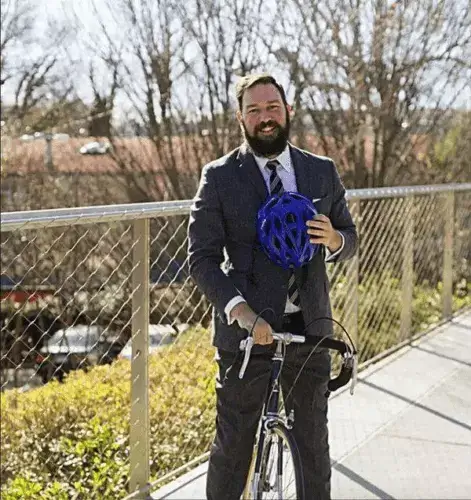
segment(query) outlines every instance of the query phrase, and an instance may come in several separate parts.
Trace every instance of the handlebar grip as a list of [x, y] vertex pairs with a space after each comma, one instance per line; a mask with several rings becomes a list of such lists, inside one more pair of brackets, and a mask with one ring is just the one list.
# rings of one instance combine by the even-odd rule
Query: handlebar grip
[[338, 352], [343, 355], [347, 353], [348, 347], [346, 343], [340, 340], [334, 339], [330, 337], [306, 336], [305, 339], [305, 344], [308, 345], [321, 347], [337, 351]]
[[351, 379], [353, 373], [354, 363], [353, 358], [347, 360], [342, 366], [339, 374], [328, 382], [328, 389], [331, 393], [346, 385]]

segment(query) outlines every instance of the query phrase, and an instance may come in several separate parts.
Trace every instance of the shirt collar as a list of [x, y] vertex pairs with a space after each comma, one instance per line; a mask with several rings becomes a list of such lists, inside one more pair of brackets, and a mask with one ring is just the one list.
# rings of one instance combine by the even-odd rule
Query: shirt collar
[[292, 165], [291, 161], [290, 154], [289, 144], [287, 144], [284, 150], [275, 158], [270, 159], [265, 157], [259, 156], [252, 152], [256, 162], [260, 169], [263, 171], [266, 165], [270, 161], [277, 160], [281, 165], [287, 172], [292, 172]]

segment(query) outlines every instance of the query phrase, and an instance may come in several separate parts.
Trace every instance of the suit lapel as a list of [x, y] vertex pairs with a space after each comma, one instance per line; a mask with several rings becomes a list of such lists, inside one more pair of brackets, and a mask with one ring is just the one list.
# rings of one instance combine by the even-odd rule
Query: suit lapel
[[295, 173], [297, 188], [298, 192], [303, 195], [309, 198], [312, 198], [311, 193], [311, 188], [312, 184], [311, 173], [315, 170], [309, 167], [311, 166], [308, 163], [307, 158], [305, 158], [301, 151], [290, 144], [290, 152], [293, 165]]
[[240, 148], [237, 157], [240, 162], [239, 171], [243, 181], [251, 184], [255, 189], [262, 201], [265, 201], [268, 195], [268, 191], [265, 182], [258, 166], [252, 154], [248, 149], [245, 143]]
[[296, 179], [297, 188], [299, 193], [311, 199], [321, 198], [326, 194], [323, 193], [324, 183], [324, 179], [319, 174], [318, 170], [308, 156], [304, 154], [301, 150], [295, 147], [290, 144], [290, 152]]
[[[312, 165], [307, 156], [299, 149], [290, 144], [290, 153], [295, 175], [298, 192], [311, 200], [317, 197], [318, 191], [321, 187], [321, 180], [316, 170]], [[306, 265], [295, 270], [295, 275], [298, 283], [304, 283], [307, 279], [308, 268]]]

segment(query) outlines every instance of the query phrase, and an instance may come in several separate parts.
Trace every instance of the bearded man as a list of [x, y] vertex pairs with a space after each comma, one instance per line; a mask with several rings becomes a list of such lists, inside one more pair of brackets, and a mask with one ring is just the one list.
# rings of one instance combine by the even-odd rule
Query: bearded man
[[[244, 76], [237, 84], [236, 91], [238, 106], [237, 115], [245, 140], [239, 148], [204, 167], [191, 212], [188, 231], [190, 273], [199, 288], [213, 305], [213, 339], [219, 371], [216, 383], [217, 399], [216, 435], [211, 450], [207, 480], [207, 500], [239, 500], [247, 478], [257, 428], [269, 379], [274, 347], [272, 330], [307, 335], [332, 335], [332, 323], [324, 318], [332, 316], [325, 262], [345, 260], [354, 255], [357, 244], [357, 233], [345, 200], [345, 190], [332, 160], [298, 149], [289, 143], [291, 107], [287, 102], [283, 87], [269, 74]], [[294, 409], [295, 423], [293, 430], [303, 465], [306, 499], [329, 499], [331, 472], [327, 423], [327, 384], [330, 374], [330, 356], [324, 349], [311, 355], [311, 348], [300, 344], [287, 345], [281, 380], [283, 386], [290, 388], [307, 359], [287, 403]], [[305, 225], [311, 242], [322, 246], [308, 264], [294, 271], [284, 269], [270, 261], [257, 243], [256, 226], [257, 213], [267, 197], [281, 191], [298, 192], [312, 200], [319, 215]], [[240, 381], [238, 374], [242, 359], [239, 354], [239, 342], [252, 330], [255, 344], [244, 378]]]

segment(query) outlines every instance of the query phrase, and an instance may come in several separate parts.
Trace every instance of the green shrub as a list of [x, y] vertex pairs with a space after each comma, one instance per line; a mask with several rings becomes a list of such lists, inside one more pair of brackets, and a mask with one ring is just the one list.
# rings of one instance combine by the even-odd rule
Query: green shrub
[[[34, 498], [54, 499], [79, 498], [115, 499], [125, 496], [129, 474], [130, 365], [129, 361], [121, 360], [112, 365], [97, 367], [88, 373], [80, 371], [71, 373], [64, 383], [52, 382], [43, 387], [24, 393], [14, 390], [1, 395], [2, 414], [1, 447], [2, 498], [6, 500]], [[207, 332], [194, 329], [180, 342], [149, 358], [150, 443], [151, 474], [159, 477], [205, 452], [208, 448], [214, 429], [214, 384], [215, 366]]]

